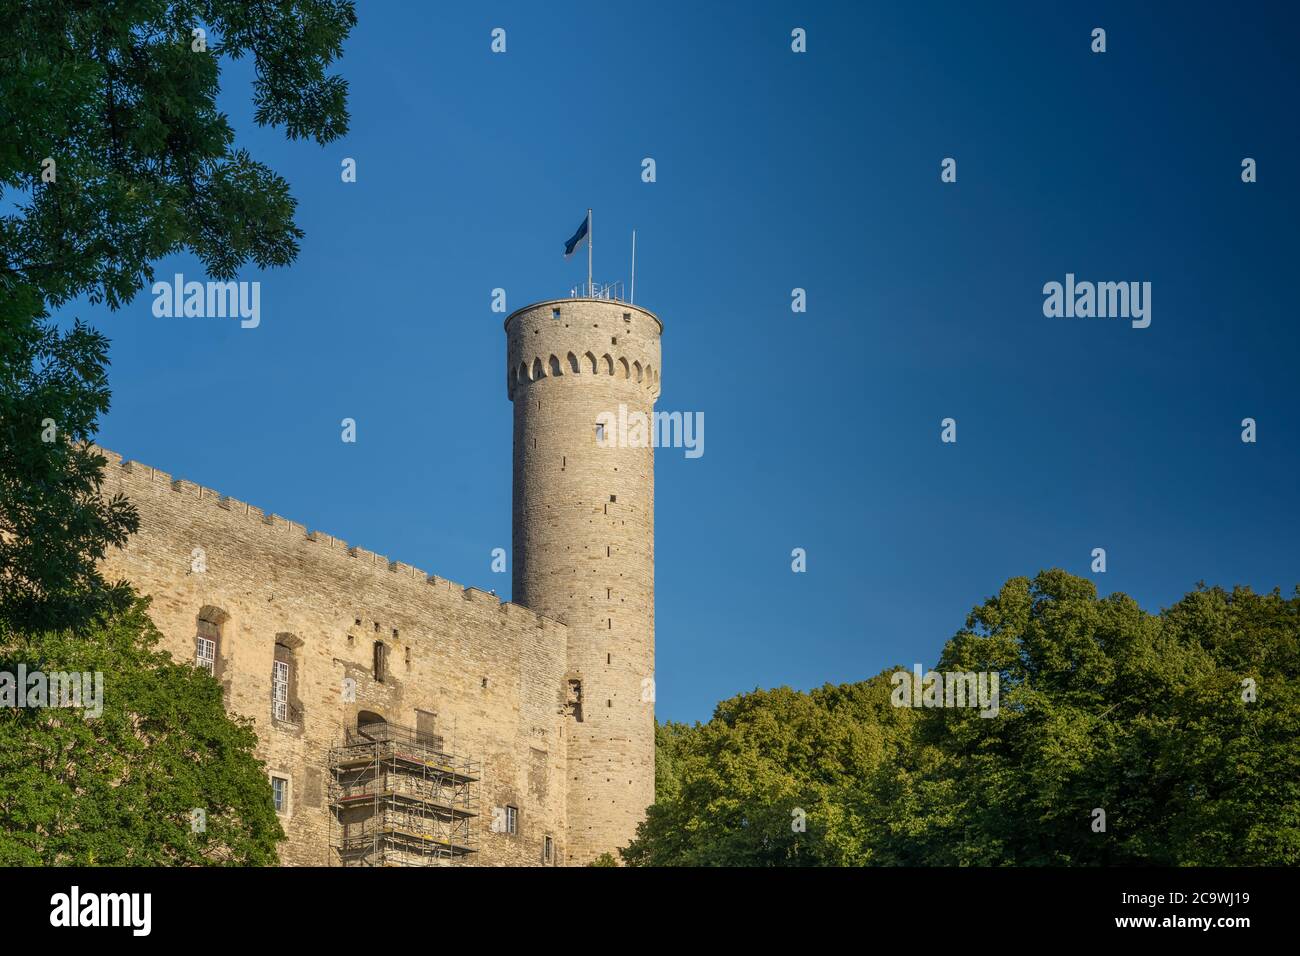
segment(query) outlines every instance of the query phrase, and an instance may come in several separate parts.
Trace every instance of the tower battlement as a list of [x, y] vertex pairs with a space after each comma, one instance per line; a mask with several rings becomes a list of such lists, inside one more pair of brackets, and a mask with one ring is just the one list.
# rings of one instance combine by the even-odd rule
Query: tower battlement
[[573, 375], [604, 375], [649, 391], [655, 400], [659, 393], [659, 341], [663, 323], [652, 313], [640, 307], [614, 300], [569, 298], [539, 302], [512, 313], [504, 322], [507, 335], [507, 394], [513, 401], [517, 388], [545, 379]]

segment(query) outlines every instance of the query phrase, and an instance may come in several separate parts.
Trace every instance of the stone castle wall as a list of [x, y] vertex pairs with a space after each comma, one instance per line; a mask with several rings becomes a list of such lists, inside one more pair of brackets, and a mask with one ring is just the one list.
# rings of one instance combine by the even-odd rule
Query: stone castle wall
[[[290, 779], [288, 806], [280, 819], [289, 838], [280, 848], [282, 862], [292, 865], [328, 864], [327, 754], [363, 710], [442, 737], [446, 750], [480, 761], [479, 814], [472, 827], [479, 851], [466, 859], [477, 865], [540, 865], [545, 837], [553, 837], [556, 863], [567, 863], [568, 721], [563, 715], [568, 670], [567, 627], [534, 612], [368, 552], [194, 484], [107, 452], [106, 494], [124, 493], [141, 512], [140, 532], [106, 558], [103, 571], [111, 579], [125, 578], [152, 599], [151, 616], [165, 637], [165, 648], [179, 661], [194, 661], [199, 617], [216, 622], [220, 644], [216, 675], [223, 685], [228, 709], [254, 720], [267, 773]], [[276, 720], [272, 708], [272, 665], [278, 643], [291, 649], [294, 671], [289, 720]], [[490, 832], [493, 807], [518, 807], [518, 833]], [[387, 671], [381, 683], [373, 674], [375, 641], [386, 644]], [[194, 549], [202, 549], [207, 570], [194, 571]], [[355, 701], [345, 701], [344, 680], [355, 679]]]

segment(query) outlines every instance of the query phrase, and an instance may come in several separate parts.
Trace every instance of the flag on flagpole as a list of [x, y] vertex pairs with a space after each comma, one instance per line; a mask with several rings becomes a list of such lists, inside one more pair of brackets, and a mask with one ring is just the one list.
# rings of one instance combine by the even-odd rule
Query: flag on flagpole
[[573, 236], [565, 244], [564, 259], [571, 258], [574, 254], [589, 237], [590, 214], [587, 215]]

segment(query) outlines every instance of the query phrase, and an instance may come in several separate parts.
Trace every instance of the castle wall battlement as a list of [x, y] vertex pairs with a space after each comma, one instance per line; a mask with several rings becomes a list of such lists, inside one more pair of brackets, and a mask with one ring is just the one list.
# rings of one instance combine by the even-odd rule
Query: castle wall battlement
[[110, 466], [116, 466], [136, 481], [124, 481], [139, 488], [141, 482], [163, 486], [184, 497], [217, 507], [236, 515], [247, 517], [266, 527], [273, 534], [294, 534], [344, 559], [352, 559], [379, 572], [392, 573], [480, 604], [494, 607], [503, 613], [535, 621], [540, 627], [549, 624], [563, 629], [563, 624], [536, 613], [524, 606], [503, 600], [478, 587], [462, 585], [403, 562], [389, 560], [386, 556], [349, 544], [345, 540], [295, 522], [188, 480], [174, 478], [171, 474], [96, 445], [95, 451], [105, 457]]

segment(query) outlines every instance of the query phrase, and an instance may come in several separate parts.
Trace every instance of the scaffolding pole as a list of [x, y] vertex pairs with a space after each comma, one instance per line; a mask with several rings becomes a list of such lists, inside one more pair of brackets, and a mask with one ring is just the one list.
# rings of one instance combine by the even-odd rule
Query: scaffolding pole
[[329, 866], [425, 866], [461, 863], [477, 850], [472, 823], [478, 816], [477, 789], [479, 765], [468, 758], [443, 751], [440, 739], [401, 726], [374, 724], [345, 732], [343, 745], [329, 750]]

